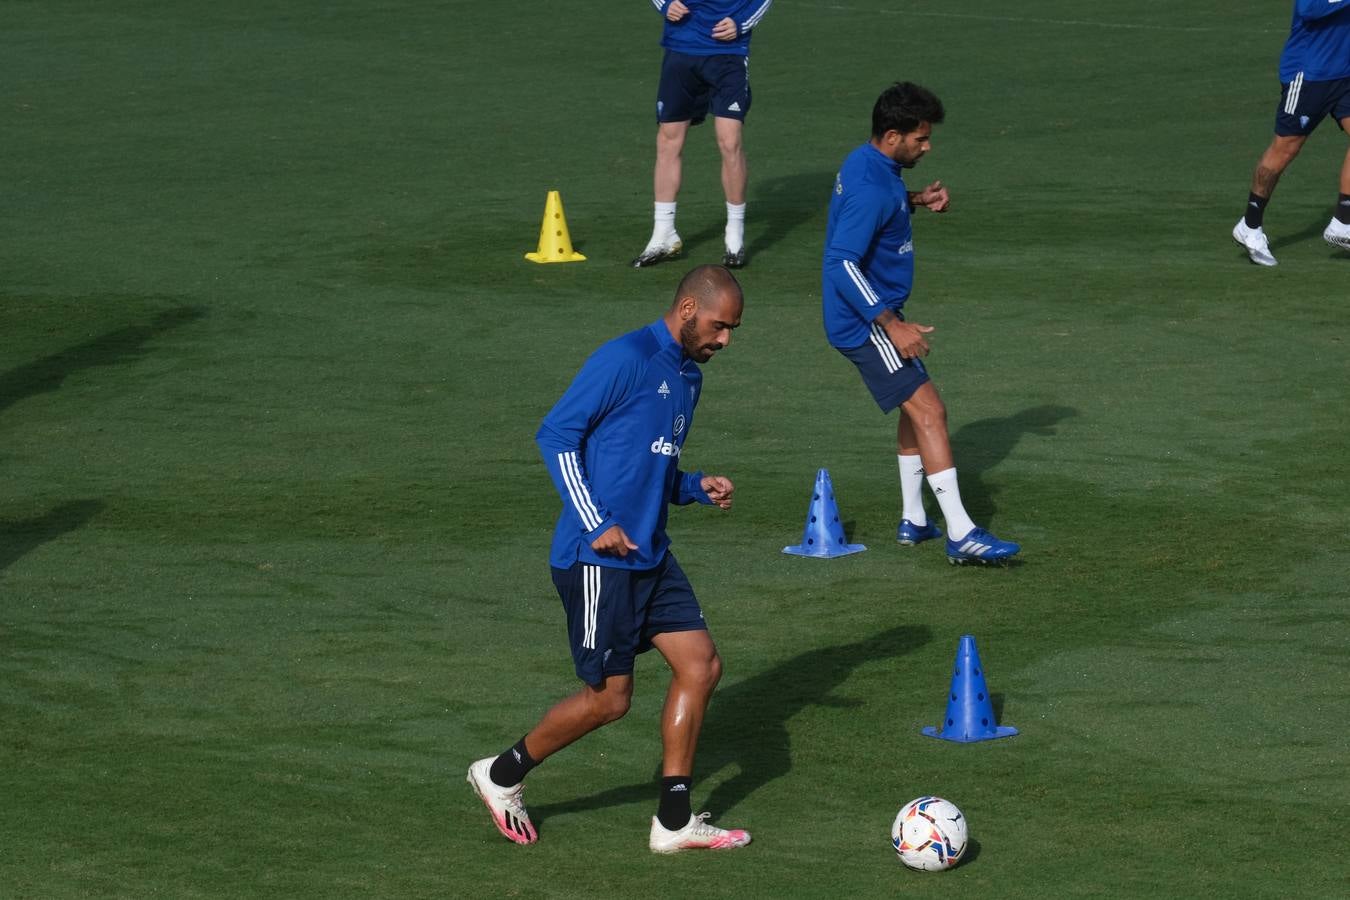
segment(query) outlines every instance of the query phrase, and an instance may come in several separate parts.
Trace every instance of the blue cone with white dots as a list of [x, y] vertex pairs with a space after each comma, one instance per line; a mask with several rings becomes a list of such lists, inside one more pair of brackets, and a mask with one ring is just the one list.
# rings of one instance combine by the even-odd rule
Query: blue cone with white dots
[[821, 468], [817, 474], [803, 534], [801, 544], [784, 548], [783, 552], [787, 554], [818, 558], [832, 558], [859, 552], [866, 549], [865, 545], [848, 543], [843, 529], [828, 470]]
[[1016, 735], [1018, 731], [1015, 727], [997, 725], [980, 658], [972, 635], [963, 635], [960, 639], [955, 661], [944, 721], [939, 727], [928, 726], [921, 730], [924, 735], [949, 741], [967, 743]]

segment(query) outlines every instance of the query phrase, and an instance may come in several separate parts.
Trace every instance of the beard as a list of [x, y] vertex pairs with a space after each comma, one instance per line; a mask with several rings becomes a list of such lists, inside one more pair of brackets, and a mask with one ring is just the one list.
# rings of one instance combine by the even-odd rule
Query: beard
[[715, 352], [721, 348], [721, 344], [700, 344], [695, 317], [683, 322], [680, 329], [680, 340], [686, 354], [697, 362], [702, 363], [707, 362]]

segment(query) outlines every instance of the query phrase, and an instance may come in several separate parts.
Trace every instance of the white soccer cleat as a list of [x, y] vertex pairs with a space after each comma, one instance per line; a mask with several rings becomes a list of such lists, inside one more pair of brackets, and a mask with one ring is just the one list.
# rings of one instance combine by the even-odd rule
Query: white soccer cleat
[[1244, 248], [1253, 263], [1264, 266], [1277, 266], [1277, 261], [1270, 251], [1267, 237], [1261, 227], [1253, 229], [1247, 226], [1244, 219], [1239, 219], [1232, 232], [1233, 240]]
[[705, 823], [710, 814], [706, 812], [692, 817], [683, 828], [674, 831], [668, 830], [662, 825], [657, 817], [653, 817], [649, 843], [650, 850], [655, 853], [668, 854], [697, 849], [723, 850], [743, 847], [751, 842], [751, 834], [741, 829], [727, 830]]
[[631, 266], [635, 268], [649, 267], [658, 263], [678, 256], [682, 249], [682, 242], [677, 233], [673, 233], [665, 239], [653, 239], [642, 252], [639, 256], [632, 260]]
[[468, 770], [467, 780], [487, 807], [499, 832], [505, 837], [517, 844], [527, 845], [537, 842], [537, 834], [522, 803], [523, 783], [510, 788], [504, 788], [495, 784], [488, 773], [496, 757], [488, 757], [472, 763]]
[[1350, 224], [1341, 223], [1333, 217], [1323, 233], [1323, 239], [1332, 246], [1344, 250], [1350, 250]]

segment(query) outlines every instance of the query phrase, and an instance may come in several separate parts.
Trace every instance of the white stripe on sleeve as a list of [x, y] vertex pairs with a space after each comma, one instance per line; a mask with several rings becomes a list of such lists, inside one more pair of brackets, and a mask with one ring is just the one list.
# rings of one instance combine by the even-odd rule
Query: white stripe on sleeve
[[844, 260], [842, 264], [845, 270], [866, 301], [869, 306], [874, 306], [879, 302], [879, 298], [855, 262]]
[[761, 20], [772, 4], [773, 0], [765, 0], [765, 2], [754, 11], [749, 18], [744, 21], [741, 25], [741, 32], [750, 30]]
[[580, 469], [574, 450], [557, 454], [563, 479], [575, 508], [586, 531], [591, 531], [600, 526], [602, 521], [580, 474]]

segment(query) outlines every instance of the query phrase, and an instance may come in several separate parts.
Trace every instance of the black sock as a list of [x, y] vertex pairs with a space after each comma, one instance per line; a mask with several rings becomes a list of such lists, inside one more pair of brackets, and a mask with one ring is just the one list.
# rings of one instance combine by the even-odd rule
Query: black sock
[[525, 746], [525, 740], [523, 737], [519, 742], [499, 756], [493, 763], [488, 774], [494, 783], [501, 787], [512, 787], [520, 783], [528, 772], [539, 764], [529, 754]]
[[1340, 193], [1338, 199], [1338, 201], [1334, 216], [1337, 221], [1341, 223], [1350, 225], [1350, 194]]
[[1248, 202], [1244, 216], [1244, 220], [1248, 228], [1254, 229], [1262, 227], [1264, 211], [1269, 199], [1268, 197], [1260, 197], [1254, 193], [1250, 193]]
[[692, 780], [691, 776], [670, 776], [662, 778], [662, 791], [660, 797], [657, 818], [664, 828], [673, 831], [681, 829], [687, 825], [692, 814], [689, 793]]

